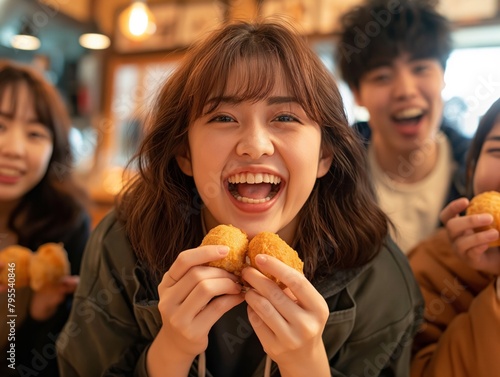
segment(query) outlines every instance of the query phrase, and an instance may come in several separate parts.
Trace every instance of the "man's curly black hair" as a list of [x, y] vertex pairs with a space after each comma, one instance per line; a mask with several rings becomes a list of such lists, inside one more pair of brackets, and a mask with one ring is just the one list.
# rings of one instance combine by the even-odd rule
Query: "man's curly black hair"
[[340, 19], [340, 27], [336, 58], [342, 77], [350, 87], [358, 89], [361, 77], [368, 71], [379, 66], [388, 64], [398, 56], [407, 53], [411, 59], [428, 58], [434, 58], [438, 60], [444, 69], [452, 48], [451, 33], [451, 27], [449, 21], [435, 10], [436, 1], [426, 0], [367, 0], [363, 4], [354, 7], [343, 15]]

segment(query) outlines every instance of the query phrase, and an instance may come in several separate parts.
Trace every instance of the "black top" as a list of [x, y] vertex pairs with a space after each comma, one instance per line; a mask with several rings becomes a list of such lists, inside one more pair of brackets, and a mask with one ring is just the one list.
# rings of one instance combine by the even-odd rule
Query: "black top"
[[247, 377], [252, 376], [265, 354], [261, 344], [258, 338], [249, 322], [247, 312], [247, 303], [243, 302], [226, 313], [214, 324], [209, 333], [209, 338], [208, 347], [206, 351], [207, 370], [210, 371], [213, 377]]

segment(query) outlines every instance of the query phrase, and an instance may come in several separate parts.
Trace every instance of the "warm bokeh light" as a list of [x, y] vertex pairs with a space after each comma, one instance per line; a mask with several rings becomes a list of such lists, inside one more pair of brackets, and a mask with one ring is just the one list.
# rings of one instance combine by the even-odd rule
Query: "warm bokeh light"
[[89, 49], [100, 50], [108, 48], [110, 45], [110, 38], [103, 34], [93, 33], [87, 33], [81, 35], [79, 39], [80, 45], [84, 47]]
[[36, 50], [41, 47], [41, 43], [40, 41], [37, 37], [29, 35], [19, 34], [18, 35], [14, 35], [11, 40], [11, 46], [14, 48], [24, 50]]
[[122, 33], [128, 38], [132, 40], [139, 41], [147, 39], [156, 30], [154, 16], [148, 7], [144, 2], [136, 1], [121, 13], [119, 19], [119, 26]]

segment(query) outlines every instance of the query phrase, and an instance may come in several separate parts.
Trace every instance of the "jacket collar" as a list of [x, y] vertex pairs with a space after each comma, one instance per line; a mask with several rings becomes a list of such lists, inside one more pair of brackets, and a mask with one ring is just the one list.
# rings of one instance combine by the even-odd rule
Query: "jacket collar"
[[325, 299], [329, 298], [335, 295], [345, 288], [349, 283], [357, 278], [361, 274], [371, 266], [372, 262], [370, 262], [362, 266], [354, 268], [346, 269], [340, 269], [334, 272], [333, 279], [331, 276], [315, 283], [314, 286], [321, 294]]

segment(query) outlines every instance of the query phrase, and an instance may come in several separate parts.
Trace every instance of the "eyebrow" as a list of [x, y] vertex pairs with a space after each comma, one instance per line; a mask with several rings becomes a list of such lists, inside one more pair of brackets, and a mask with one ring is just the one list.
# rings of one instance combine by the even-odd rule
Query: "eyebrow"
[[[243, 100], [239, 97], [233, 96], [223, 96], [219, 97], [214, 97], [207, 100], [207, 104], [222, 103], [235, 104], [240, 102]], [[288, 103], [300, 103], [295, 97], [289, 96], [274, 96], [272, 97], [268, 97], [266, 100], [269, 105]]]
[[488, 136], [485, 141], [500, 141], [500, 135], [491, 135], [493, 136]]
[[271, 105], [275, 104], [292, 103], [299, 103], [299, 102], [295, 97], [287, 96], [276, 96], [274, 97], [269, 97], [267, 100], [268, 104]]
[[366, 71], [364, 72], [367, 72], [378, 69], [383, 68], [390, 68], [394, 65], [393, 64], [392, 60], [388, 60], [384, 58], [385, 59], [375, 59], [368, 63]]
[[[14, 118], [12, 114], [10, 113], [6, 113], [2, 111], [0, 111], [0, 117], [6, 118], [12, 120]], [[29, 119], [28, 122], [30, 124], [35, 124], [42, 123], [37, 119]]]

